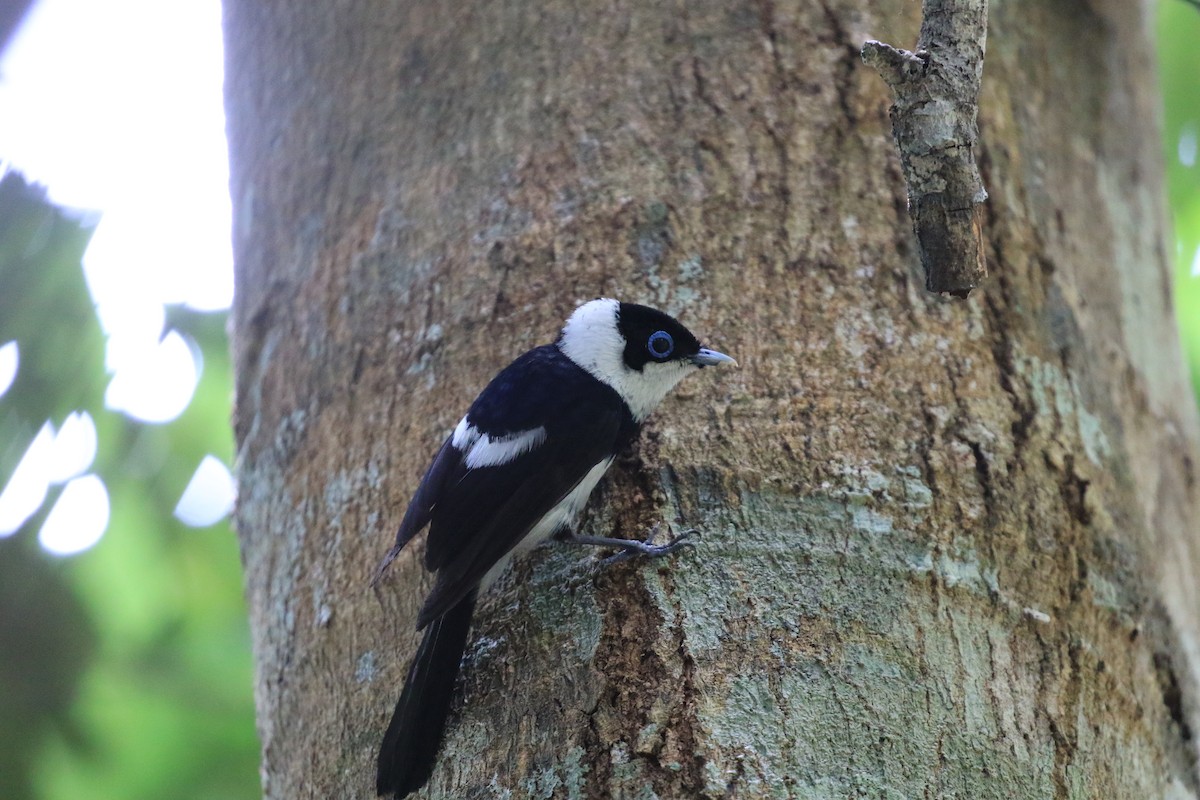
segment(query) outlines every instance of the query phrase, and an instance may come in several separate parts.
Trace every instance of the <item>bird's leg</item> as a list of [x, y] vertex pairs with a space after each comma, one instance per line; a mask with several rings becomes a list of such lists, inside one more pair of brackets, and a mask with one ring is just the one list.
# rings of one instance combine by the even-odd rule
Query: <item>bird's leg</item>
[[560, 536], [560, 541], [577, 544], [617, 548], [620, 552], [604, 560], [604, 565], [611, 565], [637, 556], [660, 557], [674, 552], [687, 545], [695, 545], [691, 538], [699, 532], [695, 529], [689, 529], [674, 537], [666, 543], [661, 545], [652, 544], [660, 527], [657, 522], [643, 541], [610, 537], [580, 535], [572, 532], [566, 532]]

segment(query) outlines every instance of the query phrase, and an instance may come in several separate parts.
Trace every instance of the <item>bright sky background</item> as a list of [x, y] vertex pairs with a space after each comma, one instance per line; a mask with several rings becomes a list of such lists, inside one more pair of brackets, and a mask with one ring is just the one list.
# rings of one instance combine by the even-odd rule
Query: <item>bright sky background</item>
[[[180, 414], [190, 401], [201, 368], [187, 341], [174, 332], [161, 339], [165, 304], [183, 303], [203, 311], [229, 308], [233, 287], [227, 164], [222, 94], [223, 63], [219, 0], [38, 0], [0, 61], [0, 160], [47, 187], [53, 202], [104, 214], [84, 258], [85, 275], [108, 339], [106, 365], [113, 377], [106, 394], [107, 406], [148, 422], [167, 422]], [[96, 453], [96, 432], [92, 419], [85, 414], [71, 416], [57, 432], [50, 424], [43, 428], [0, 496], [0, 537], [13, 533], [40, 506], [50, 483], [68, 484], [38, 536], [44, 548], [59, 553], [79, 552], [99, 540], [108, 522], [108, 497], [101, 480], [86, 473]], [[228, 514], [234, 495], [228, 469], [213, 457], [202, 463], [175, 512], [187, 524], [208, 525]], [[20, 353], [6, 351], [0, 341], [0, 396]]]

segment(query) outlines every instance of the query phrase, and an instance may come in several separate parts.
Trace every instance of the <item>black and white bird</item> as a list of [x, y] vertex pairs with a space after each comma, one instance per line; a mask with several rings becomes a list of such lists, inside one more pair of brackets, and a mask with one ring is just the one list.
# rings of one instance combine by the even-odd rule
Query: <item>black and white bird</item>
[[617, 454], [637, 437], [641, 424], [679, 381], [701, 367], [737, 362], [725, 354], [701, 347], [695, 336], [671, 316], [649, 307], [598, 298], [574, 310], [555, 343], [529, 350], [500, 372], [486, 387], [439, 450], [412, 499], [379, 574], [420, 530], [429, 526], [424, 564], [437, 577], [416, 622], [425, 632], [379, 751], [376, 792], [402, 798], [426, 784], [435, 764], [477, 597], [500, 575], [513, 556], [554, 535], [569, 541], [620, 548], [623, 552], [662, 555], [678, 548], [680, 539], [661, 545], [622, 539], [572, 535], [571, 528], [588, 497]]

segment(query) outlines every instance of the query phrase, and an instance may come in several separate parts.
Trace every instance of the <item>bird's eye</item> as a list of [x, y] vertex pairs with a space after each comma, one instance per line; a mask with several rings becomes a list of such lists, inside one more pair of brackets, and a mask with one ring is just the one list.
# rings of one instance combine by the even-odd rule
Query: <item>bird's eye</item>
[[674, 344], [672, 336], [665, 331], [659, 330], [650, 335], [647, 345], [649, 351], [652, 356], [658, 359], [664, 359], [670, 356], [674, 348]]

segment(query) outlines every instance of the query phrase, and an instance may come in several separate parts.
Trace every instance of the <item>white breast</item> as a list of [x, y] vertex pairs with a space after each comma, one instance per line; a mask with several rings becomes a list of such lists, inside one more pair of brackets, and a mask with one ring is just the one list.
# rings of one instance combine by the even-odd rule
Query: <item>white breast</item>
[[485, 591], [504, 570], [514, 556], [527, 551], [565, 527], [573, 525], [591, 493], [612, 462], [611, 457], [596, 464], [564, 498], [538, 521], [521, 541], [492, 567], [481, 582], [482, 587]]

